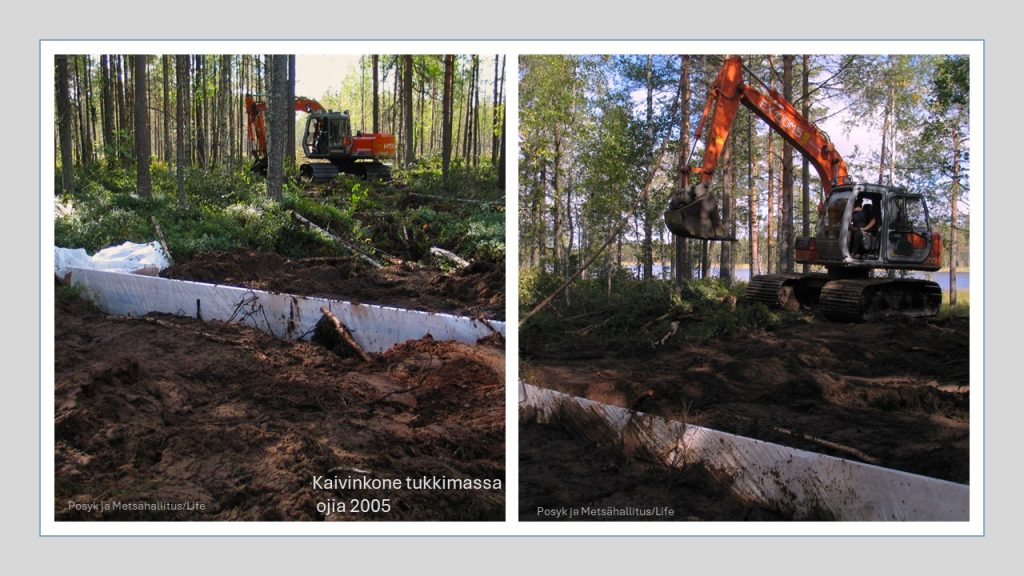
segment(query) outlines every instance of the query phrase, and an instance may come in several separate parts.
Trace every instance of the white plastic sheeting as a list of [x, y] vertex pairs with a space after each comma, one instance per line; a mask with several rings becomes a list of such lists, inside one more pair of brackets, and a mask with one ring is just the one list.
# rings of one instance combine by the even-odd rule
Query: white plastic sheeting
[[121, 245], [103, 249], [91, 256], [82, 248], [67, 248], [55, 247], [55, 272], [61, 278], [72, 268], [99, 270], [114, 272], [135, 272], [141, 270], [146, 270], [154, 274], [168, 267], [171, 262], [158, 241], [145, 244], [126, 242]]
[[488, 321], [442, 314], [405, 310], [380, 306], [262, 291], [250, 289], [95, 270], [71, 268], [71, 281], [75, 285], [84, 287], [93, 301], [108, 314], [140, 315], [157, 312], [215, 320], [242, 322], [281, 338], [292, 339], [308, 337], [322, 315], [320, 308], [325, 305], [348, 327], [357, 343], [368, 352], [381, 352], [400, 342], [417, 339], [429, 334], [435, 339], [472, 343], [495, 332], [504, 335], [505, 322]]
[[592, 442], [617, 443], [631, 456], [678, 468], [699, 462], [716, 477], [731, 484], [732, 491], [739, 497], [765, 506], [798, 519], [829, 518], [846, 521], [967, 521], [969, 517], [969, 486], [787, 447], [649, 415], [546, 389], [520, 382], [520, 413], [522, 418], [543, 423], [557, 422]]

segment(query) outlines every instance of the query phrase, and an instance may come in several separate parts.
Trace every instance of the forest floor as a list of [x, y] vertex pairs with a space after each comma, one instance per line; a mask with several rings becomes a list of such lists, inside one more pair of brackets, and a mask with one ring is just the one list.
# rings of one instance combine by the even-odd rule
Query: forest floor
[[[877, 465], [961, 483], [969, 483], [969, 395], [969, 317], [883, 321], [878, 323], [846, 324], [807, 320], [786, 322], [766, 330], [744, 332], [699, 343], [672, 343], [647, 355], [590, 355], [580, 350], [560, 358], [522, 358], [520, 375], [526, 382], [607, 403], [749, 437], [855, 460], [857, 450]], [[560, 432], [537, 426], [525, 427], [523, 450], [545, 450], [549, 459], [570, 460], [560, 454], [564, 442]], [[526, 465], [520, 477], [527, 486], [541, 481]], [[547, 480], [549, 490], [572, 485], [565, 477]], [[658, 470], [647, 476], [647, 486], [661, 482]], [[522, 498], [523, 509], [541, 500]], [[821, 440], [853, 450], [830, 449]]]
[[[106, 316], [81, 299], [58, 295], [55, 313], [55, 519], [60, 520], [504, 520], [504, 351], [487, 344], [470, 345], [426, 339], [400, 344], [364, 363], [354, 358], [343, 358], [312, 342], [284, 342], [245, 326], [160, 315], [132, 318]], [[352, 489], [327, 486], [316, 478], [403, 481], [403, 487]], [[479, 489], [432, 484], [409, 488], [407, 479], [422, 480], [480, 480]]]
[[244, 251], [201, 253], [192, 258], [178, 262], [161, 275], [170, 278], [239, 286], [270, 291], [324, 297], [360, 303], [385, 305], [408, 309], [501, 320], [505, 315], [505, 271], [501, 266], [485, 261], [475, 262], [457, 272], [449, 273], [434, 267], [406, 264], [390, 265], [377, 269], [351, 257], [285, 258], [277, 254]]

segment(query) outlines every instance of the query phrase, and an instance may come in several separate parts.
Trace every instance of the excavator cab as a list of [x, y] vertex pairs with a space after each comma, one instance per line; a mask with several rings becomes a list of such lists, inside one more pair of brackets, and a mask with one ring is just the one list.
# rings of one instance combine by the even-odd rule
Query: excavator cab
[[349, 155], [352, 141], [348, 115], [338, 112], [312, 112], [307, 117], [302, 142], [303, 151], [306, 157], [313, 159], [329, 159], [334, 155]]
[[[858, 184], [838, 187], [832, 190], [820, 214], [816, 235], [812, 238], [798, 238], [796, 244], [796, 261], [801, 263], [822, 264], [837, 272], [841, 269], [893, 268], [907, 270], [935, 271], [940, 267], [941, 237], [931, 228], [926, 201], [923, 196], [898, 188], [868, 184]], [[860, 229], [874, 220], [874, 225], [864, 230]]]

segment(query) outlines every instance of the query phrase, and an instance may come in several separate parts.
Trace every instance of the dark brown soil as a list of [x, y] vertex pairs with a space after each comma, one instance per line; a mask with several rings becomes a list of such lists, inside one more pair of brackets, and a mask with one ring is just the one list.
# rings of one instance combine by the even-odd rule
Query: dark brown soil
[[742, 435], [855, 460], [854, 452], [830, 449], [805, 437], [809, 436], [858, 450], [879, 465], [961, 483], [969, 483], [969, 321], [966, 317], [857, 324], [817, 322], [794, 322], [775, 329], [727, 337], [702, 344], [671, 345], [645, 357], [607, 357], [583, 360], [524, 360], [520, 369], [523, 381], [619, 406], [637, 407], [642, 411]]
[[398, 307], [408, 309], [502, 320], [505, 314], [504, 268], [489, 262], [475, 262], [458, 272], [449, 274], [437, 268], [399, 264], [376, 269], [355, 258], [328, 257], [288, 259], [279, 255], [251, 252], [215, 252], [200, 254], [189, 260], [179, 262], [162, 273], [164, 277], [202, 282], [240, 286], [256, 289]]
[[[504, 356], [501, 348], [424, 340], [400, 344], [366, 364], [354, 358], [342, 358], [313, 343], [280, 341], [247, 327], [163, 316], [128, 319], [104, 316], [76, 299], [58, 298], [56, 313], [55, 420], [55, 516], [57, 520], [328, 520], [504, 520]], [[382, 479], [431, 478], [501, 480], [499, 489], [316, 489], [314, 476]], [[353, 498], [378, 511], [374, 513], [351, 512]], [[76, 510], [68, 503], [100, 505], [100, 511]], [[201, 503], [203, 510], [166, 508], [187, 503]], [[330, 515], [316, 506], [335, 505]], [[133, 503], [157, 508], [125, 509]], [[383, 499], [388, 499], [389, 512], [380, 511]], [[346, 513], [337, 512], [337, 503], [346, 503]]]
[[[687, 520], [732, 521], [749, 520], [753, 521], [786, 520], [773, 511], [746, 503], [731, 494], [727, 485], [720, 482], [702, 467], [696, 465], [682, 470], [665, 468], [626, 457], [618, 447], [592, 445], [571, 435], [560, 427], [532, 423], [520, 426], [520, 479], [519, 484], [520, 520], [597, 521], [682, 521]], [[564, 511], [559, 518], [551, 512]]]

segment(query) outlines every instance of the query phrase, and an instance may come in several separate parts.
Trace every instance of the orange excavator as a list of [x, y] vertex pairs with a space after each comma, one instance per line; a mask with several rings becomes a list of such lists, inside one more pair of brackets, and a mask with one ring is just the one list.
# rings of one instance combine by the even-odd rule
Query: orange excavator
[[[391, 169], [381, 160], [394, 159], [396, 152], [396, 140], [393, 134], [373, 133], [365, 134], [360, 132], [353, 136], [348, 112], [335, 112], [327, 110], [317, 101], [300, 96], [295, 99], [294, 110], [308, 113], [302, 139], [303, 154], [309, 160], [323, 160], [319, 162], [308, 162], [300, 165], [300, 178], [312, 182], [322, 182], [331, 180], [340, 172], [373, 179], [390, 179]], [[266, 142], [266, 102], [252, 95], [246, 95], [245, 102], [248, 124], [248, 136], [254, 161], [251, 170], [266, 175], [268, 158]]]
[[940, 285], [932, 281], [912, 278], [874, 277], [874, 270], [937, 271], [940, 267], [942, 242], [940, 234], [932, 229], [925, 197], [902, 188], [851, 182], [846, 165], [826, 134], [801, 115], [792, 104], [762, 82], [763, 92], [743, 81], [743, 73], [756, 80], [738, 56], [727, 58], [711, 88], [694, 139], [700, 142], [705, 127], [709, 128], [701, 166], [689, 169], [691, 185], [684, 186], [672, 196], [664, 218], [669, 229], [681, 237], [733, 241], [723, 223], [711, 188], [714, 172], [741, 103], [805, 156], [818, 173], [824, 194], [815, 235], [795, 239], [795, 262], [821, 266], [826, 272], [808, 273], [779, 273], [752, 277], [745, 298], [776, 308], [796, 310], [802, 307], [819, 310], [831, 321], [858, 321], [888, 316], [931, 316], [937, 314], [942, 298]]

